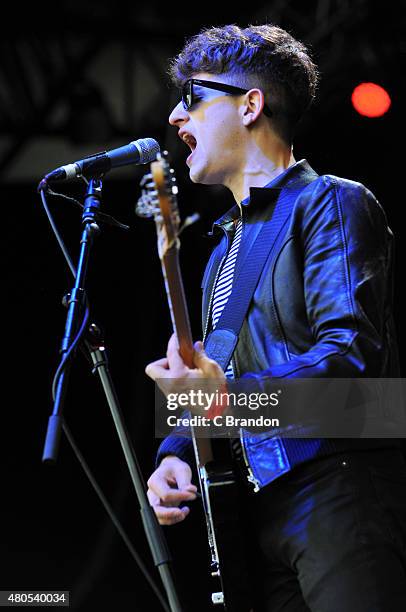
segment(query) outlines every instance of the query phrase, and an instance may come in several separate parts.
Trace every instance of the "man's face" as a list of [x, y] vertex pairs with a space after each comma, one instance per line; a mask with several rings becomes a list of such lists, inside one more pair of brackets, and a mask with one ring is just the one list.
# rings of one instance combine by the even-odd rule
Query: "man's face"
[[[194, 85], [194, 97], [196, 101], [190, 109], [185, 110], [181, 100], [174, 108], [169, 118], [169, 123], [179, 128], [179, 137], [187, 143], [191, 150], [186, 162], [190, 169], [190, 177], [192, 181], [197, 183], [230, 185], [230, 181], [240, 170], [243, 161], [241, 158], [243, 150], [241, 146], [242, 128], [239, 109], [242, 97], [238, 96], [231, 96], [221, 92]], [[193, 77], [218, 82], [226, 82], [220, 75], [213, 75], [206, 73], [198, 73]]]

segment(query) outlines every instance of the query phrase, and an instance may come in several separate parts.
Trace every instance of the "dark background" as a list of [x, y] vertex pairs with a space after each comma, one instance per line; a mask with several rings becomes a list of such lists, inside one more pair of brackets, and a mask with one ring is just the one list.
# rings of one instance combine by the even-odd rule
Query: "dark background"
[[[3, 361], [1, 552], [0, 590], [70, 589], [73, 610], [161, 610], [158, 603], [94, 493], [66, 439], [62, 438], [55, 467], [41, 464], [47, 421], [52, 410], [51, 387], [65, 322], [61, 299], [73, 283], [35, 189], [43, 174], [64, 163], [147, 136], [155, 138], [169, 151], [179, 184], [179, 205], [182, 218], [197, 210], [202, 217], [182, 238], [181, 260], [195, 339], [200, 337], [200, 281], [211, 244], [206, 235], [213, 221], [234, 202], [224, 189], [190, 184], [185, 160], [188, 152], [166, 119], [177, 98], [166, 77], [167, 61], [182, 48], [185, 38], [205, 26], [275, 22], [309, 45], [323, 75], [317, 102], [298, 130], [294, 151], [296, 159], [306, 158], [318, 173], [330, 173], [360, 181], [372, 190], [384, 207], [397, 244], [395, 313], [404, 375], [404, 298], [402, 292], [404, 243], [403, 208], [403, 113], [405, 105], [406, 18], [390, 3], [314, 1], [304, 3], [296, 0], [261, 4], [253, 11], [229, 12], [213, 3], [197, 6], [138, 7], [121, 2], [51, 5], [11, 10], [0, 46], [0, 169], [4, 254], [3, 305]], [[134, 208], [140, 194], [139, 183], [146, 167], [134, 167], [110, 173], [103, 184], [103, 210], [131, 226], [129, 233], [105, 226], [96, 242], [89, 270], [88, 292], [93, 318], [103, 327], [113, 377], [125, 419], [145, 478], [152, 472], [157, 444], [153, 429], [153, 386], [144, 373], [146, 363], [163, 355], [171, 329], [156, 250], [154, 222], [135, 217]], [[72, 369], [64, 415], [78, 445], [133, 542], [157, 580], [141, 524], [137, 502], [105, 398], [85, 359], [79, 353]], [[179, 585], [187, 610], [208, 609], [203, 598], [206, 572], [205, 541], [200, 512], [196, 505], [186, 523], [164, 530], [174, 555]], [[371, 80], [387, 88], [393, 103], [386, 116], [374, 120], [359, 116], [351, 107], [350, 96], [355, 84]], [[67, 201], [51, 198], [49, 206], [76, 263], [80, 236], [80, 210]], [[65, 184], [59, 189], [69, 195], [82, 196], [79, 185]]]

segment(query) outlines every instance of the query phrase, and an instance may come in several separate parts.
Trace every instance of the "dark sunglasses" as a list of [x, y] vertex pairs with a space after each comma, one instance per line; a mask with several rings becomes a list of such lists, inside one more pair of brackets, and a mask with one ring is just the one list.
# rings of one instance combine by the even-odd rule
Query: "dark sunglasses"
[[[196, 85], [202, 87], [236, 95], [240, 95], [248, 92], [249, 90], [223, 83], [220, 83], [206, 80], [196, 79], [188, 79], [184, 84], [182, 88], [182, 103], [185, 110], [189, 110], [195, 102], [194, 90], [193, 86]], [[265, 103], [263, 109], [264, 114], [271, 118], [272, 112], [268, 106]]]

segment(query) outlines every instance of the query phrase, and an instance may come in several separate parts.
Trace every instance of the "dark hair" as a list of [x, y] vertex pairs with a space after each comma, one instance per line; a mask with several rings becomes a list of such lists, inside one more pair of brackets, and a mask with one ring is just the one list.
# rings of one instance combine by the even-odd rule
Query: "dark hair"
[[314, 100], [318, 81], [318, 70], [313, 62], [305, 45], [294, 38], [285, 30], [275, 25], [251, 25], [245, 28], [234, 25], [206, 28], [188, 40], [183, 49], [170, 63], [169, 74], [174, 84], [179, 87], [188, 79], [200, 72], [223, 75], [226, 82], [248, 89], [258, 87], [263, 90], [267, 102], [273, 113], [272, 121], [275, 130], [288, 142], [292, 141], [294, 129], [297, 123]]

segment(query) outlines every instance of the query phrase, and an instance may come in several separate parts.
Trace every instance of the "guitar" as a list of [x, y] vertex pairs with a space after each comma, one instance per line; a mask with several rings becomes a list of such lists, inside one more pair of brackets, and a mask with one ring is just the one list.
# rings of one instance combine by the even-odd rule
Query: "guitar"
[[[235, 612], [247, 612], [251, 610], [250, 595], [248, 590], [249, 580], [244, 546], [241, 535], [241, 524], [238, 512], [241, 505], [239, 486], [233, 467], [229, 444], [229, 440], [219, 439], [199, 436], [198, 428], [191, 426], [191, 432], [202, 501], [206, 524], [211, 566], [210, 571], [215, 584], [211, 597], [213, 605], [222, 606], [223, 610]], [[151, 172], [144, 176], [141, 182], [142, 194], [137, 203], [136, 212], [140, 217], [153, 217], [156, 225], [158, 249], [166, 290], [173, 329], [178, 339], [180, 355], [188, 367], [193, 367], [193, 342], [188, 311], [179, 263], [180, 233], [188, 223], [188, 218], [181, 228], [177, 200], [178, 189], [173, 169], [169, 165], [167, 152], [163, 152], [150, 166]]]

